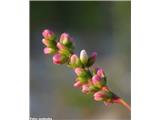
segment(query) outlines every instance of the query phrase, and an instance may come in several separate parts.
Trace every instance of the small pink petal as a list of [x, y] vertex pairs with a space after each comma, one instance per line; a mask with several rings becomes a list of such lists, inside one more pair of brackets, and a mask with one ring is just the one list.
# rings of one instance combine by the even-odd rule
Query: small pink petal
[[57, 47], [59, 50], [63, 50], [66, 49], [64, 45], [59, 42], [57, 43]]
[[83, 69], [78, 67], [78, 68], [75, 69], [75, 74], [76, 72], [77, 76], [80, 76], [81, 74], [84, 70]]
[[75, 82], [73, 86], [79, 88], [81, 88], [83, 84], [79, 81], [76, 82], [76, 84]]
[[52, 50], [51, 48], [46, 48], [48, 47], [44, 48], [43, 52], [44, 50], [44, 54], [49, 54], [53, 51]]
[[97, 70], [97, 75], [101, 77], [101, 78], [105, 77], [105, 74], [103, 69], [101, 68]]
[[69, 38], [69, 34], [67, 33], [62, 33], [60, 37], [60, 42], [63, 43], [63, 40], [68, 40]]
[[94, 75], [92, 78], [93, 85], [94, 83], [95, 85], [101, 81], [101, 78], [97, 75]]
[[62, 56], [59, 54], [55, 54], [53, 57], [53, 63], [56, 64], [62, 64]]
[[47, 46], [48, 46], [48, 40], [44, 39], [42, 39], [42, 43]]
[[54, 34], [55, 33], [47, 29], [45, 29], [42, 33], [43, 37], [46, 39], [52, 39], [52, 38]]
[[93, 58], [95, 62], [97, 56], [97, 52], [93, 52], [91, 56], [92, 60]]
[[89, 86], [86, 84], [82, 86], [82, 92], [86, 94], [90, 93], [89, 92]]

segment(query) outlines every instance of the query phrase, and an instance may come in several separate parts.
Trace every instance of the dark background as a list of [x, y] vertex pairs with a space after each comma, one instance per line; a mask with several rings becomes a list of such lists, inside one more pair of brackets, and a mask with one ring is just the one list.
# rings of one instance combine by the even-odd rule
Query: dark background
[[74, 80], [75, 76], [73, 71], [65, 66], [61, 65], [56, 65], [52, 64], [52, 56], [44, 55], [43, 50], [44, 46], [41, 41], [42, 37], [41, 33], [45, 28], [51, 29], [59, 35], [63, 32], [68, 32], [75, 39], [76, 47], [75, 51], [78, 55], [81, 49], [85, 49], [90, 55], [92, 51], [98, 52], [97, 63], [100, 67], [104, 68], [109, 79], [108, 83], [110, 88], [116, 93], [123, 98], [130, 104], [131, 96], [130, 84], [131, 84], [130, 66], [131, 60], [131, 34], [130, 22], [131, 10], [130, 12], [131, 3], [128, 1], [113, 2], [109, 1], [99, 2], [62, 2], [50, 1], [46, 2], [34, 1], [30, 1], [30, 117], [52, 117], [56, 120], [61, 119], [101, 119], [130, 119], [130, 112], [126, 111], [128, 110], [122, 106], [114, 104], [108, 107], [105, 107], [102, 102], [97, 102], [93, 100], [92, 96], [83, 95], [80, 90], [73, 87]]

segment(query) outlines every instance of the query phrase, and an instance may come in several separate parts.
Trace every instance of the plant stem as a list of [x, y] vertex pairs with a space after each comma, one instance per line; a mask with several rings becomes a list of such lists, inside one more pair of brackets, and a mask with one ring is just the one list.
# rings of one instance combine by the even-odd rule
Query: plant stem
[[126, 103], [123, 99], [119, 98], [115, 100], [114, 101], [114, 102], [122, 105], [128, 109], [130, 111], [131, 111], [131, 107], [127, 104], [129, 103]]

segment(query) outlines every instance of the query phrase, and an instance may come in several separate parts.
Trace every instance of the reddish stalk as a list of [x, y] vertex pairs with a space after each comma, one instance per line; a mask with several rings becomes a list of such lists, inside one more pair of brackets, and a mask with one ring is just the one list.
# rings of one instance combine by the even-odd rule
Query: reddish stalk
[[[129, 106], [127, 102], [126, 102], [115, 94], [113, 93], [114, 94], [114, 98], [113, 103], [117, 103], [122, 105], [128, 109], [130, 111], [131, 111], [131, 107]], [[108, 87], [106, 85], [105, 87], [101, 88], [106, 91], [110, 91]]]
[[131, 111], [131, 107], [127, 104], [129, 103], [126, 103], [123, 99], [119, 98], [115, 100], [114, 99], [114, 103], [117, 103], [122, 105], [128, 109], [130, 111]]

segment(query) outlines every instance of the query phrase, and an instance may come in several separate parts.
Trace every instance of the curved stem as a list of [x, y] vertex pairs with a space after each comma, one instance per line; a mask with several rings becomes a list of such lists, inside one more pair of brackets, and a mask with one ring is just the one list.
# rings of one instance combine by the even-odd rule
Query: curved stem
[[[128, 109], [130, 112], [131, 110], [131, 108], [127, 102], [126, 102], [115, 94], [113, 93], [112, 92], [113, 96], [113, 103], [117, 103], [122, 105]], [[106, 86], [102, 88], [102, 90], [109, 91], [110, 91], [108, 87]]]
[[129, 103], [126, 103], [123, 99], [119, 98], [116, 100], [114, 100], [114, 102], [122, 105], [128, 109], [130, 111], [131, 111], [131, 107], [127, 104]]

